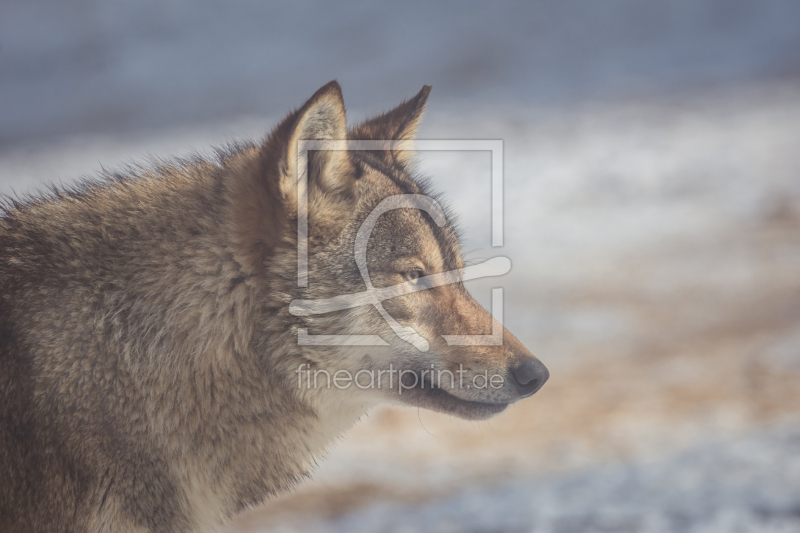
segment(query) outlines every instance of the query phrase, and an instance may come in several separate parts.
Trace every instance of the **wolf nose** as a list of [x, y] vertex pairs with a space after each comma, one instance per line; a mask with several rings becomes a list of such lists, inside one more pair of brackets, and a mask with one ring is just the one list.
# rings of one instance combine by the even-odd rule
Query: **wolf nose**
[[549, 372], [545, 365], [537, 359], [531, 358], [527, 358], [523, 363], [516, 367], [510, 369], [510, 376], [512, 381], [522, 396], [525, 397], [532, 395], [540, 389], [549, 378]]

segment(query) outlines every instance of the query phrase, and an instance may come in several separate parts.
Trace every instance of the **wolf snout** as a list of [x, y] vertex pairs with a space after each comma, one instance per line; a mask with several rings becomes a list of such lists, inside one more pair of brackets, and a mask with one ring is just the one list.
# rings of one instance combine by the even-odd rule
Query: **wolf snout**
[[549, 372], [545, 365], [535, 358], [526, 358], [520, 365], [509, 369], [509, 374], [510, 380], [522, 397], [531, 396], [541, 388], [549, 378]]

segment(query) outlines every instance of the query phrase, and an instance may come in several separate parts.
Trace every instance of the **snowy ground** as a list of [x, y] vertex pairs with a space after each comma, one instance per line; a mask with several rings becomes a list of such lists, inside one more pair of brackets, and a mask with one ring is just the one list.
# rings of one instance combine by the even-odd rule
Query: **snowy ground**
[[800, 530], [800, 430], [783, 428], [761, 432], [747, 438], [709, 443], [665, 460], [642, 462], [593, 469], [548, 480], [519, 479], [490, 485], [474, 485], [458, 491], [451, 496], [421, 504], [403, 504], [383, 502], [325, 521], [297, 517], [296, 522], [274, 529], [314, 532], [380, 532], [393, 533], [420, 531], [443, 533], [528, 532], [605, 532], [696, 533], [739, 532], [786, 533]]

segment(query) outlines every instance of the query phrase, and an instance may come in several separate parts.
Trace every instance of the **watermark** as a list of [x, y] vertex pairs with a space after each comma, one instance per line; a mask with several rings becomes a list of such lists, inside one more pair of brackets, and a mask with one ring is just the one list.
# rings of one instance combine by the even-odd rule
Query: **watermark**
[[[366, 261], [367, 242], [378, 219], [384, 212], [402, 208], [413, 208], [426, 212], [438, 226], [443, 226], [447, 221], [440, 205], [428, 196], [415, 194], [401, 194], [387, 197], [376, 206], [359, 228], [354, 245], [354, 257], [366, 288], [364, 292], [314, 300], [293, 300], [288, 311], [295, 316], [307, 316], [368, 305], [375, 308], [397, 336], [423, 352], [429, 351], [429, 342], [410, 326], [401, 325], [384, 308], [382, 302], [388, 299], [418, 291], [479, 278], [503, 275], [510, 271], [511, 263], [507, 257], [499, 256], [465, 268], [421, 277], [413, 283], [409, 281], [388, 287], [377, 289], [372, 285]], [[503, 246], [503, 140], [430, 140], [416, 141], [413, 150], [398, 141], [332, 141], [302, 140], [298, 145], [298, 287], [308, 287], [308, 152], [326, 150], [349, 151], [405, 150], [422, 151], [491, 151], [491, 203], [492, 247]], [[442, 335], [447, 345], [503, 345], [503, 295], [502, 288], [494, 288], [492, 292], [492, 333], [488, 335]], [[311, 335], [306, 328], [298, 328], [298, 345], [351, 346], [388, 346], [387, 342], [378, 335]]]
[[312, 369], [308, 363], [302, 363], [296, 371], [298, 378], [297, 384], [298, 388], [316, 389], [320, 388], [346, 390], [353, 387], [363, 390], [373, 389], [396, 390], [399, 394], [412, 389], [474, 389], [483, 390], [491, 388], [498, 389], [503, 387], [505, 378], [499, 374], [489, 375], [488, 370], [465, 379], [464, 374], [468, 372], [461, 364], [456, 372], [446, 369], [437, 369], [431, 364], [431, 368], [418, 371], [406, 369], [395, 369], [391, 363], [387, 369], [363, 369], [353, 373], [348, 370], [329, 371], [325, 369]]

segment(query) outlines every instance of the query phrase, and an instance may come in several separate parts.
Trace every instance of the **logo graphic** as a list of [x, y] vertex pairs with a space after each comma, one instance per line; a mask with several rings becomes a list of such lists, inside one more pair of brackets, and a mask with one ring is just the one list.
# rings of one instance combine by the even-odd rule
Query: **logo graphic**
[[[435, 200], [425, 195], [404, 194], [387, 197], [376, 206], [359, 228], [355, 241], [354, 256], [366, 288], [364, 292], [314, 300], [293, 300], [288, 311], [294, 316], [308, 316], [368, 305], [374, 306], [398, 337], [424, 352], [429, 350], [429, 342], [411, 327], [401, 325], [384, 308], [382, 302], [388, 299], [418, 291], [469, 280], [503, 275], [510, 271], [511, 263], [507, 257], [498, 256], [479, 264], [456, 270], [423, 276], [414, 283], [410, 281], [379, 289], [373, 287], [368, 271], [366, 257], [367, 242], [378, 219], [385, 212], [401, 208], [415, 208], [426, 212], [438, 226], [447, 223], [443, 211]], [[314, 141], [299, 141], [298, 153], [298, 287], [308, 287], [308, 152], [318, 150], [411, 150], [395, 141]], [[413, 151], [490, 151], [492, 158], [492, 247], [498, 247], [503, 245], [503, 191], [502, 140], [436, 140], [432, 141], [416, 141]], [[493, 326], [491, 335], [442, 335], [448, 345], [502, 345], [503, 319], [502, 287], [492, 291]], [[387, 342], [377, 335], [310, 335], [306, 327], [297, 330], [299, 345], [376, 346], [388, 346]]]

